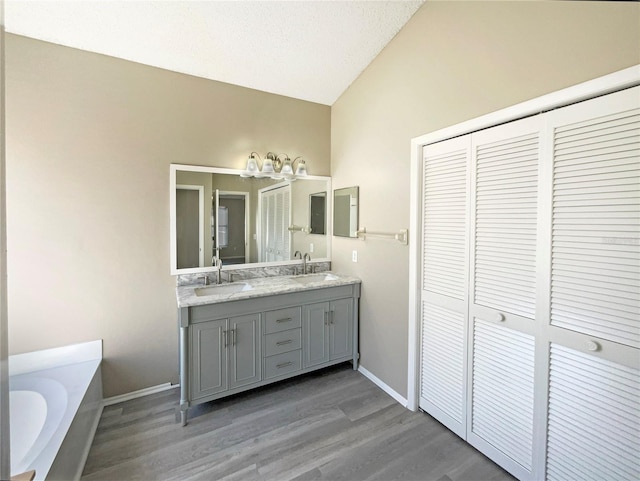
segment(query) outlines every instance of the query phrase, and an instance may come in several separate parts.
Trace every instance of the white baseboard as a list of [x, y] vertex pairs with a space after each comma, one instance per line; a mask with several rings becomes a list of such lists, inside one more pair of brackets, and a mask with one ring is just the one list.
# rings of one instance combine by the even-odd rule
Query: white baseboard
[[139, 398], [148, 395], [169, 390], [174, 388], [179, 387], [179, 384], [172, 384], [168, 382], [163, 384], [146, 388], [132, 392], [103, 399], [103, 406], [108, 406], [122, 402], [127, 401]]
[[358, 366], [358, 371], [362, 373], [366, 377], [388, 394], [404, 407], [406, 408], [408, 404], [407, 399], [402, 396], [381, 380], [365, 368], [362, 366]]

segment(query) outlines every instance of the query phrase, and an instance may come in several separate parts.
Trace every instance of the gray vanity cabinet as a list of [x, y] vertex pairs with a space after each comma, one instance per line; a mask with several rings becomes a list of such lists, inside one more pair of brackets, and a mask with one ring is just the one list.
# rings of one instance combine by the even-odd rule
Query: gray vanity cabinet
[[351, 356], [353, 352], [353, 301], [349, 298], [326, 302], [310, 304], [303, 307], [304, 338], [304, 367], [309, 367], [321, 364], [337, 359]]
[[354, 281], [339, 285], [301, 290], [211, 303], [180, 306], [178, 313], [180, 332], [180, 379], [181, 389], [180, 408], [182, 425], [186, 424], [189, 406], [224, 397], [345, 361], [351, 361], [355, 370], [358, 366], [358, 300], [360, 296], [360, 282]]
[[193, 367], [191, 383], [191, 398], [196, 399], [228, 390], [227, 350], [224, 339], [228, 330], [228, 319], [223, 319], [196, 324], [192, 327], [190, 341], [192, 358], [190, 363]]
[[262, 362], [261, 351], [261, 343], [260, 314], [253, 314], [244, 316], [234, 317], [229, 319], [231, 339], [228, 340], [229, 370], [229, 388], [231, 389], [259, 382], [262, 378], [261, 373], [261, 366]]
[[353, 338], [353, 302], [349, 299], [339, 299], [330, 303], [329, 327], [329, 336], [330, 360], [352, 356], [354, 347]]
[[259, 314], [252, 314], [194, 324], [191, 331], [192, 374], [191, 385], [191, 399], [197, 399], [261, 381], [261, 341], [260, 318]]
[[304, 367], [309, 367], [328, 362], [330, 360], [328, 320], [329, 316], [329, 302], [323, 302], [306, 305], [303, 308], [304, 357]]

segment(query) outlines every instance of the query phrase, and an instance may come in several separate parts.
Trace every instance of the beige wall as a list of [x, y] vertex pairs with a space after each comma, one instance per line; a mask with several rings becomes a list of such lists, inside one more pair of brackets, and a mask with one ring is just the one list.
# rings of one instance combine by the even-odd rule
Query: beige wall
[[[640, 63], [640, 4], [614, 2], [434, 2], [428, 1], [414, 16], [404, 28], [331, 108], [333, 189], [360, 185], [360, 225], [372, 230], [395, 230], [409, 227], [410, 139], [547, 93]], [[361, 307], [361, 364], [403, 396], [407, 394], [408, 278], [409, 249], [396, 242], [370, 239], [365, 242], [334, 237], [332, 246], [333, 268], [360, 276], [363, 280]], [[353, 248], [359, 251], [358, 264], [350, 262]]]
[[178, 380], [175, 280], [169, 273], [169, 163], [244, 168], [249, 151], [274, 151], [306, 156], [310, 174], [330, 175], [330, 111], [329, 107], [167, 71], [9, 34], [6, 39], [6, 65], [9, 321], [11, 354], [104, 338], [104, 392], [106, 397]]

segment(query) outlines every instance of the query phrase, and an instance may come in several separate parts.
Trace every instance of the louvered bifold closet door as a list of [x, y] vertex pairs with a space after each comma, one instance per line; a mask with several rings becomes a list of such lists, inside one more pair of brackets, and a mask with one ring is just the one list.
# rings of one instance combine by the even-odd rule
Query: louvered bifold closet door
[[267, 192], [265, 193], [260, 193], [261, 207], [261, 230], [260, 235], [261, 237], [260, 262], [268, 262], [272, 260], [271, 253], [271, 249], [269, 245], [269, 239], [273, 231], [273, 209], [271, 208], [272, 196]]
[[288, 228], [291, 224], [291, 185], [289, 184], [285, 189], [283, 193], [283, 238], [281, 260], [291, 260], [291, 233]]
[[534, 338], [536, 315], [536, 267], [538, 216], [538, 181], [541, 150], [541, 115], [474, 133], [472, 137], [471, 182], [472, 243], [469, 316], [472, 321], [471, 354], [469, 361], [468, 410], [467, 430], [469, 442], [520, 479], [533, 479]]
[[278, 261], [285, 260], [282, 258], [282, 254], [284, 247], [285, 231], [284, 212], [284, 191], [281, 189], [277, 189], [274, 193], [275, 202], [274, 240], [273, 244], [274, 250], [274, 260]]
[[554, 134], [552, 256], [551, 325], [595, 336], [640, 349], [640, 110], [637, 106], [640, 95], [639, 87], [563, 109], [552, 116]]
[[620, 480], [640, 480], [640, 385], [640, 86], [549, 112], [548, 120], [553, 160], [551, 199], [551, 244], [550, 321], [546, 329], [551, 345], [547, 434], [546, 471], [549, 479]]
[[466, 376], [465, 371], [467, 346], [468, 260], [468, 164], [470, 145], [470, 135], [424, 147], [422, 172], [423, 188], [423, 216], [421, 354], [421, 376], [420, 407], [461, 437], [466, 437]]
[[618, 480], [637, 481], [640, 477], [640, 369], [624, 366], [552, 343], [550, 365], [547, 460], [547, 477], [548, 481], [581, 480], [587, 481]]

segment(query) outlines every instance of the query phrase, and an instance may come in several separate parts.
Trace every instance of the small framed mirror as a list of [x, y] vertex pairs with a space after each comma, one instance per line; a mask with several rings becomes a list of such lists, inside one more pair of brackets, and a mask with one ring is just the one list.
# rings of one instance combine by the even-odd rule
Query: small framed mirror
[[310, 212], [309, 215], [309, 223], [312, 234], [322, 235], [326, 235], [326, 192], [317, 192], [319, 193], [310, 194], [309, 199]]
[[337, 236], [357, 238], [358, 221], [359, 187], [355, 186], [353, 187], [338, 189], [334, 190], [334, 206], [333, 229], [333, 234]]

